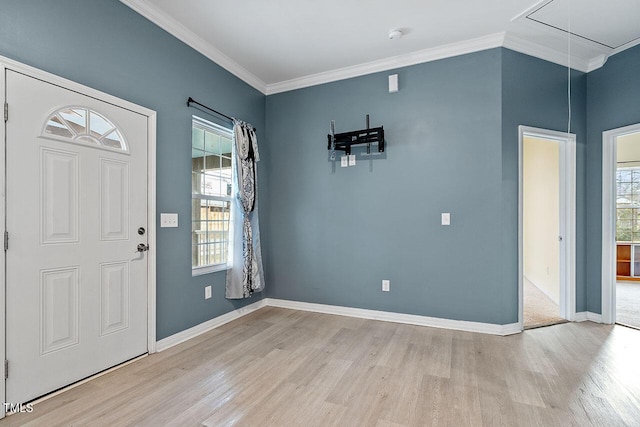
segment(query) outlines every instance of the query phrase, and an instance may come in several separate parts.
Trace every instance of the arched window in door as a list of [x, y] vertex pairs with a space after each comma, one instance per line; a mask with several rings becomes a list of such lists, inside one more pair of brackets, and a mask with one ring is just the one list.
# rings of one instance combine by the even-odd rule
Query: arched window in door
[[69, 107], [64, 107], [52, 113], [46, 121], [42, 132], [42, 136], [65, 140], [76, 143], [126, 152], [128, 152], [127, 145], [124, 137], [121, 131], [108, 119], [103, 115], [87, 107], [77, 106], [71, 106]]

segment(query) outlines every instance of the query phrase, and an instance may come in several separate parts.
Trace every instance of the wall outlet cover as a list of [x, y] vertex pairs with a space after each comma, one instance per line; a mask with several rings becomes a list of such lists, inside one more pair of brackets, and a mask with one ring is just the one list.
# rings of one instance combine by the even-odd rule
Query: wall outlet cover
[[450, 213], [442, 213], [441, 216], [441, 224], [444, 225], [450, 225], [451, 223], [450, 217]]

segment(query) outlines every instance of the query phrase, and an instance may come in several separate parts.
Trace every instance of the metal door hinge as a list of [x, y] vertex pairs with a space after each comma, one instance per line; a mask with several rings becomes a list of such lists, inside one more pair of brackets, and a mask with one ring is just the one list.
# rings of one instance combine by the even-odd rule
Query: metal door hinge
[[4, 121], [7, 122], [8, 120], [8, 104], [6, 101], [4, 104]]
[[5, 231], [4, 234], [4, 250], [7, 251], [9, 246], [9, 235], [8, 231]]
[[5, 380], [8, 379], [8, 374], [9, 364], [8, 360], [5, 359], [4, 362], [4, 376]]

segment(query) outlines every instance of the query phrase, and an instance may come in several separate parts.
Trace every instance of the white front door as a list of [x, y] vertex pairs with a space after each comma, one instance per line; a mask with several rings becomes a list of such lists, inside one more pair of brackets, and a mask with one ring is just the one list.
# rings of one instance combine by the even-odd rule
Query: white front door
[[9, 373], [6, 383], [6, 402], [23, 403], [147, 352], [147, 254], [137, 251], [137, 245], [147, 243], [147, 117], [131, 111], [14, 71], [6, 70], [6, 98], [10, 113], [6, 126], [7, 165], [6, 224], [9, 240], [6, 256], [6, 339]]

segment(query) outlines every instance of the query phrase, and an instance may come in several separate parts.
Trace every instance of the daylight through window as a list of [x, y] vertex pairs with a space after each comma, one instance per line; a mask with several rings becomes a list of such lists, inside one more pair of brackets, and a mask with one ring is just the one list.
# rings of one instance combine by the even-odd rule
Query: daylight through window
[[199, 274], [228, 268], [231, 237], [231, 216], [233, 188], [232, 159], [233, 146], [232, 131], [194, 116], [192, 124], [192, 266], [194, 274]]
[[618, 168], [616, 174], [617, 210], [616, 233], [616, 240], [619, 242], [640, 242], [640, 167], [634, 167], [632, 168]]

